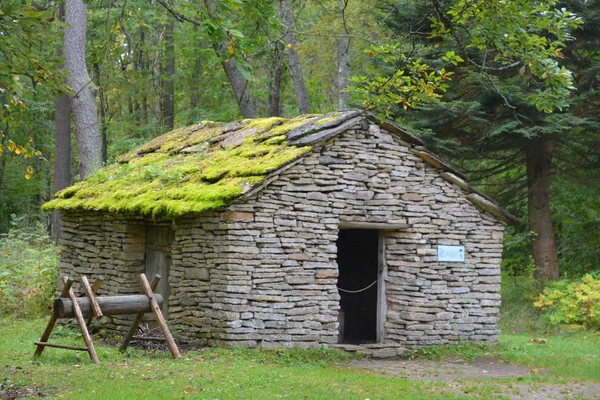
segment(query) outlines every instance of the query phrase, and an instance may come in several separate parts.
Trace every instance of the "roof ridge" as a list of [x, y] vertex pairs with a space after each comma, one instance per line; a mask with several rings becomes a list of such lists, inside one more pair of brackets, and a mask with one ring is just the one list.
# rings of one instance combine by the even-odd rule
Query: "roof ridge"
[[119, 157], [118, 164], [108, 165], [87, 179], [56, 194], [56, 198], [43, 206], [43, 210], [93, 210], [120, 213], [128, 213], [159, 218], [172, 218], [185, 214], [222, 209], [236, 199], [265, 187], [282, 172], [296, 163], [323, 142], [356, 127], [367, 130], [370, 123], [376, 124], [402, 142], [426, 163], [449, 174], [441, 174], [442, 178], [460, 187], [468, 194], [467, 198], [476, 205], [506, 222], [513, 223], [519, 220], [463, 180], [465, 176], [445, 161], [425, 149], [421, 140], [407, 130], [366, 111], [354, 110], [342, 110], [320, 115], [312, 114], [289, 118], [274, 117], [259, 119], [248, 119], [224, 123], [206, 121], [166, 133]]

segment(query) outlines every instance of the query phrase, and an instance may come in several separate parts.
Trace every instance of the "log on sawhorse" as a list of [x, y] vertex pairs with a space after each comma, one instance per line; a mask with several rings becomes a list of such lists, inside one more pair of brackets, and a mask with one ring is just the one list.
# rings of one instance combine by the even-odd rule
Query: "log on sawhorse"
[[[71, 287], [74, 282], [73, 278], [63, 277], [64, 286], [60, 296], [55, 302], [50, 320], [40, 340], [34, 343], [37, 347], [33, 357], [37, 357], [41, 355], [45, 347], [49, 347], [80, 351], [87, 351], [92, 361], [96, 364], [100, 364], [88, 330], [92, 317], [100, 318], [106, 315], [116, 315], [137, 314], [120, 350], [125, 350], [133, 338], [145, 312], [153, 312], [164, 336], [161, 340], [166, 342], [174, 358], [178, 358], [181, 354], [169, 330], [161, 311], [162, 297], [154, 292], [161, 276], [157, 274], [150, 285], [144, 273], [140, 272], [138, 277], [145, 295], [111, 296], [95, 296], [103, 280], [100, 276], [91, 287], [85, 275], [81, 279], [85, 297], [76, 297]], [[48, 340], [56, 323], [59, 318], [72, 318], [76, 318], [86, 346], [82, 347], [51, 343]], [[89, 317], [87, 324], [84, 317]]]

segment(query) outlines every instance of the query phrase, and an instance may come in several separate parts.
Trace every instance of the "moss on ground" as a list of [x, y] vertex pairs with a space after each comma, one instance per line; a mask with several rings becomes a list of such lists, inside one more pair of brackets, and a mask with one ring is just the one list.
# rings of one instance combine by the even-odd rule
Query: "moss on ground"
[[176, 130], [161, 136], [120, 157], [117, 163], [101, 169], [93, 176], [58, 193], [55, 199], [43, 205], [43, 210], [94, 210], [121, 213], [131, 213], [145, 216], [174, 218], [188, 213], [196, 213], [223, 208], [235, 198], [262, 182], [267, 175], [307, 153], [312, 148], [289, 146], [286, 141], [286, 133], [305, 124], [319, 120], [321, 116], [308, 115], [293, 119], [273, 118], [240, 121], [228, 124], [205, 122]]

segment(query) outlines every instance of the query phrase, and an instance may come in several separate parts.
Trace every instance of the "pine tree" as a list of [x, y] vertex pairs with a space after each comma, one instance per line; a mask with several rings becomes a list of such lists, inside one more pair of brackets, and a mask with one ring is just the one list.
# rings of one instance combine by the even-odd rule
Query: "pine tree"
[[[381, 8], [390, 15], [386, 19], [389, 26], [404, 37], [403, 51], [433, 68], [448, 68], [455, 73], [440, 102], [429, 104], [418, 103], [414, 111], [405, 111], [399, 103], [390, 113], [421, 131], [429, 145], [451, 156], [487, 191], [499, 196], [506, 205], [526, 204], [527, 228], [530, 233], [531, 249], [539, 278], [551, 280], [559, 278], [558, 254], [551, 211], [551, 178], [557, 164], [556, 155], [573, 146], [581, 131], [594, 126], [578, 104], [580, 96], [590, 96], [573, 90], [575, 84], [581, 88], [586, 74], [583, 59], [591, 58], [580, 47], [583, 41], [574, 41], [572, 35], [595, 37], [584, 29], [574, 30], [584, 18], [595, 14], [594, 6], [580, 2], [570, 2], [563, 7], [555, 2], [514, 1], [509, 3], [491, 1], [418, 2], [402, 1], [386, 1]], [[457, 66], [445, 65], [442, 56], [451, 50], [466, 61]], [[568, 11], [572, 5], [581, 15]]]

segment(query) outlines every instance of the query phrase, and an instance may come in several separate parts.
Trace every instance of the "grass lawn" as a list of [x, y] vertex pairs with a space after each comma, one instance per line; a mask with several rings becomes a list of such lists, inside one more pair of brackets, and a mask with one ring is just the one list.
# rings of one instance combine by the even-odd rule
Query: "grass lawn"
[[[179, 360], [173, 360], [168, 352], [155, 353], [132, 349], [123, 354], [113, 347], [95, 344], [102, 366], [92, 364], [87, 354], [57, 349], [47, 348], [39, 360], [33, 361], [34, 341], [38, 340], [46, 324], [46, 319], [28, 320], [0, 319], [0, 382], [1, 388], [35, 389], [52, 398], [119, 399], [145, 398], [156, 399], [196, 398], [203, 399], [270, 399], [279, 398], [302, 399], [442, 399], [484, 397], [502, 397], [502, 385], [511, 384], [511, 379], [500, 381], [489, 379], [477, 380], [464, 392], [448, 391], [446, 382], [414, 380], [363, 369], [353, 369], [346, 366], [349, 356], [341, 352], [328, 350], [280, 350], [264, 351], [240, 349], [212, 349], [186, 352]], [[577, 381], [600, 382], [600, 336], [579, 334], [565, 338], [555, 336], [546, 338], [547, 344], [528, 343], [529, 336], [501, 335], [499, 346], [462, 345], [437, 347], [425, 353], [429, 357], [441, 357], [453, 355], [469, 358], [484, 355], [545, 370], [543, 374], [533, 375], [532, 382], [568, 382]], [[68, 328], [57, 327], [50, 341], [79, 345], [83, 343], [78, 334]], [[523, 383], [521, 378], [514, 378], [513, 383]]]
[[555, 383], [564, 382], [600, 382], [600, 331], [590, 334], [582, 333], [566, 336], [544, 336], [545, 344], [532, 343], [532, 336], [522, 335], [512, 335], [504, 334], [499, 337], [500, 345], [495, 347], [491, 352], [495, 357], [506, 362], [525, 365], [546, 370], [547, 374], [540, 376], [539, 380], [546, 379]]

